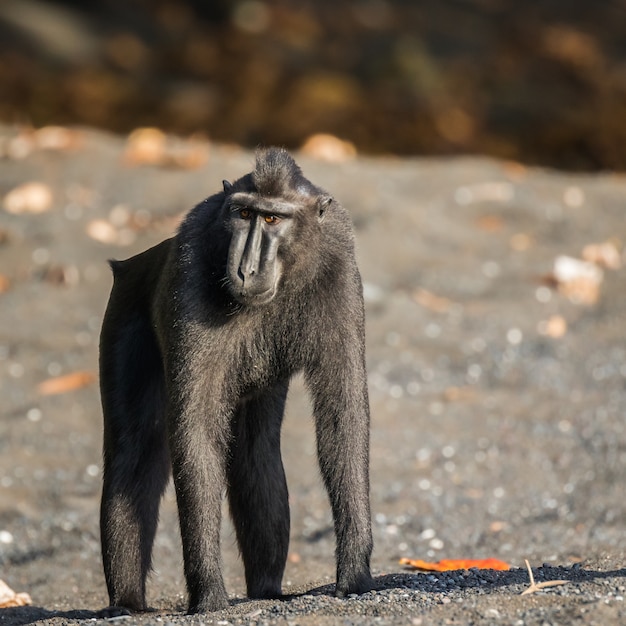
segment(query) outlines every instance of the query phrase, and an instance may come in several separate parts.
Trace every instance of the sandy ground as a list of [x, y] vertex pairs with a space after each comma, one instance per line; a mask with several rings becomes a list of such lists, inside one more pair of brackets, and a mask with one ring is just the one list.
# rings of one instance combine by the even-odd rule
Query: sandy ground
[[[372, 565], [379, 586], [372, 593], [340, 601], [332, 597], [334, 543], [329, 508], [317, 471], [309, 403], [300, 380], [294, 380], [284, 430], [284, 453], [292, 506], [292, 538], [284, 591], [304, 594], [285, 601], [251, 602], [245, 599], [242, 569], [226, 514], [223, 535], [224, 573], [233, 604], [227, 612], [191, 618], [184, 617], [184, 586], [175, 505], [171, 487], [164, 500], [148, 600], [158, 611], [127, 620], [129, 624], [185, 623], [334, 624], [626, 624], [626, 287], [622, 245], [626, 240], [626, 178], [619, 175], [576, 176], [483, 159], [360, 159], [332, 165], [301, 156], [304, 173], [335, 194], [354, 216], [367, 305], [369, 374], [372, 415], [371, 469], [375, 548]], [[5, 206], [0, 217], [0, 579], [33, 597], [31, 607], [0, 609], [0, 624], [67, 623], [90, 618], [107, 603], [99, 553], [98, 506], [100, 486], [101, 413], [96, 381], [98, 332], [111, 283], [106, 258], [125, 258], [171, 235], [182, 212], [219, 188], [222, 178], [234, 178], [250, 170], [253, 154], [233, 147], [209, 146], [208, 160], [197, 169], [125, 164], [122, 138], [82, 130], [80, 145], [65, 150], [11, 149], [15, 130], [3, 128], [0, 191]], [[407, 571], [397, 563], [401, 556], [424, 559], [497, 557], [511, 564], [510, 572], [427, 574]], [[606, 242], [601, 283], [579, 277], [574, 285], [555, 281], [554, 261], [563, 254], [580, 260], [586, 245]], [[52, 193], [50, 208], [41, 214], [7, 212], [9, 191], [28, 181], [44, 183]], [[538, 580], [566, 579], [569, 584], [519, 596], [529, 583], [523, 559], [529, 559]], [[47, 395], [37, 386], [47, 379], [78, 372], [75, 389]]]

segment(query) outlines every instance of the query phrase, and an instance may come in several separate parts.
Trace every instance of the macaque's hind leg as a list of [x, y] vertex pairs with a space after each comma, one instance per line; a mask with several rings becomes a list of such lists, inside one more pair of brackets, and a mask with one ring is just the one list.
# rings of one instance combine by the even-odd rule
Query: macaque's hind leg
[[104, 414], [104, 480], [101, 508], [101, 537], [104, 569], [111, 605], [138, 611], [146, 610], [145, 585], [151, 562], [152, 546], [157, 526], [159, 503], [170, 474], [165, 423], [165, 396], [161, 363], [157, 344], [147, 319], [137, 315], [130, 320], [122, 320], [114, 304], [110, 304], [102, 331], [100, 368], [101, 390]]
[[280, 451], [280, 432], [288, 383], [282, 383], [261, 396], [243, 401], [234, 420], [230, 462], [228, 469], [228, 492], [231, 514], [236, 530], [239, 547], [244, 562], [248, 596], [255, 598], [273, 598], [282, 596], [281, 585], [287, 557], [290, 522], [287, 486]]

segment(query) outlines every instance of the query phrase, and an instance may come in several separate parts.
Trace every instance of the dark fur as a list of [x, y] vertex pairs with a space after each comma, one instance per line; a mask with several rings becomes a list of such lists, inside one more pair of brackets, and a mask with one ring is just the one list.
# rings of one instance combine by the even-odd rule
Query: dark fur
[[[372, 546], [370, 522], [368, 465], [369, 415], [365, 365], [363, 304], [360, 277], [355, 263], [351, 222], [345, 209], [308, 181], [286, 151], [271, 149], [259, 153], [255, 170], [192, 209], [174, 237], [128, 260], [112, 262], [114, 283], [101, 334], [100, 355], [101, 392], [104, 415], [104, 480], [101, 515], [103, 561], [111, 605], [138, 611], [146, 610], [145, 589], [160, 501], [172, 468], [179, 511], [190, 612], [214, 611], [228, 605], [222, 574], [219, 542], [222, 493], [225, 486], [245, 568], [249, 597], [279, 597], [289, 541], [289, 513], [287, 489], [280, 452], [280, 432], [289, 381], [294, 372], [303, 371], [313, 399], [320, 468], [333, 511], [337, 544], [337, 596], [362, 592], [371, 587], [369, 563]], [[269, 302], [257, 304], [243, 296], [227, 260], [241, 223], [233, 220], [232, 195], [244, 192], [265, 209], [283, 201], [297, 207], [278, 248], [279, 287]]]

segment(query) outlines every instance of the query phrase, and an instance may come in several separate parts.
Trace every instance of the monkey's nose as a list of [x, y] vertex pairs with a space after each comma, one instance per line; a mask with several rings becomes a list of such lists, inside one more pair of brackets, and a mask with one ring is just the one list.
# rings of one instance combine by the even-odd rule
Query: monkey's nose
[[248, 267], [240, 266], [239, 271], [238, 269], [238, 274], [241, 280], [244, 285], [255, 277], [256, 273], [255, 267]]
[[257, 273], [257, 265], [255, 261], [251, 259], [246, 259], [239, 265], [239, 273], [240, 277], [244, 280], [248, 278], [254, 277]]

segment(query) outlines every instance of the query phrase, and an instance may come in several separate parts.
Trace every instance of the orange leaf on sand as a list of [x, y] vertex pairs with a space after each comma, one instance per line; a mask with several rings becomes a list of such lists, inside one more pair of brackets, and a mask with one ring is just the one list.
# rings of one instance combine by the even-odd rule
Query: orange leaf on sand
[[416, 569], [428, 571], [445, 571], [476, 568], [480, 569], [505, 570], [509, 570], [510, 566], [506, 563], [495, 558], [479, 559], [444, 559], [437, 562], [429, 562], [417, 559], [401, 558], [399, 562], [402, 565], [406, 565]]
[[63, 393], [84, 387], [90, 384], [95, 380], [95, 374], [85, 371], [77, 371], [66, 375], [51, 378], [41, 382], [37, 387], [38, 393], [42, 395], [53, 395]]

